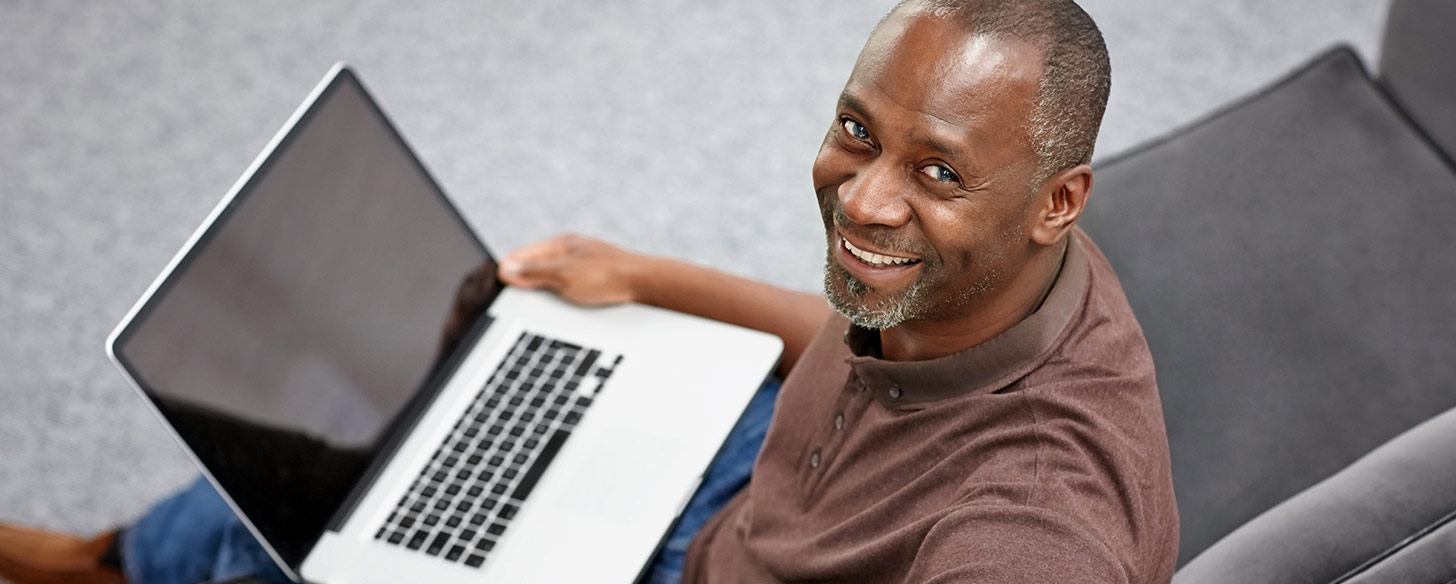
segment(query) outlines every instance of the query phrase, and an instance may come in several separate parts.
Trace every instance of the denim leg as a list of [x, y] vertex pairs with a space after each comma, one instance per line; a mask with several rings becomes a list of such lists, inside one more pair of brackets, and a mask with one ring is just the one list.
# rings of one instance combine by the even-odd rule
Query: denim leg
[[130, 582], [153, 584], [194, 584], [207, 581], [220, 581], [247, 576], [281, 584], [290, 582], [209, 483], [199, 476], [189, 487], [157, 504], [133, 525], [124, 530], [120, 547], [123, 567]]
[[676, 584], [680, 581], [687, 548], [696, 534], [705, 523], [747, 484], [770, 422], [779, 388], [779, 381], [771, 379], [761, 387], [726, 440], [719, 457], [709, 469], [701, 485], [684, 510], [682, 517], [654, 562], [646, 580], [647, 584]]

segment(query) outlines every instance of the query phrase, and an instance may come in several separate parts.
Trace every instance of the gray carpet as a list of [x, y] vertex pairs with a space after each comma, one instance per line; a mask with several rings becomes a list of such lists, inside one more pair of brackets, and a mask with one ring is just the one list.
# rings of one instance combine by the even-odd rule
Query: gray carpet
[[[684, 257], [792, 287], [817, 289], [824, 249], [807, 170], [862, 39], [891, 1], [600, 2], [313, 2], [59, 2], [0, 0], [0, 328], [0, 372], [0, 518], [83, 532], [125, 521], [194, 474], [190, 463], [105, 358], [104, 338], [332, 62], [350, 59], [487, 242], [500, 252], [564, 229], [594, 234], [646, 251]], [[1276, 78], [1333, 42], [1348, 41], [1374, 63], [1386, 0], [1191, 0], [1176, 2], [1086, 0], [1109, 40], [1114, 66], [1114, 91], [1098, 152], [1109, 155], [1172, 129]]]

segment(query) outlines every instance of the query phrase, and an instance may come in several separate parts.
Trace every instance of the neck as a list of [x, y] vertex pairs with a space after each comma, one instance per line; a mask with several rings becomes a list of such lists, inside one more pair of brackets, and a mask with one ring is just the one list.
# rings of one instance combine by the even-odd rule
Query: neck
[[935, 359], [976, 346], [1008, 330], [1035, 312], [1042, 304], [1056, 280], [1067, 248], [1067, 241], [1064, 237], [1060, 243], [1037, 251], [1015, 276], [999, 285], [999, 289], [976, 300], [959, 312], [953, 315], [911, 320], [880, 332], [882, 357], [891, 361], [910, 361]]

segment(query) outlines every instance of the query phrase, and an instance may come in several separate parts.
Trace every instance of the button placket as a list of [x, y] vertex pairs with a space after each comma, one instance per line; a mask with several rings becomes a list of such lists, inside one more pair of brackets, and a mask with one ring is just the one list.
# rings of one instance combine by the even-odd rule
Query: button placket
[[[821, 431], [819, 438], [811, 447], [807, 461], [807, 471], [816, 476], [828, 461], [828, 457], [838, 450], [845, 437], [844, 430], [848, 423], [847, 411], [859, 409], [868, 402], [873, 402], [869, 397], [870, 386], [857, 372], [851, 371], [845, 383], [845, 393], [841, 394], [833, 412], [833, 417], [829, 421], [828, 427]], [[818, 482], [816, 478], [811, 480]]]

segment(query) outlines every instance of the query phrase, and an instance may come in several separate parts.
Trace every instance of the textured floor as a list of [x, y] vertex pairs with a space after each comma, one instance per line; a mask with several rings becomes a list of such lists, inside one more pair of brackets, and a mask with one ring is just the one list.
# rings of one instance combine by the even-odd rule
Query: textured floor
[[[688, 258], [793, 287], [816, 289], [824, 251], [807, 172], [837, 94], [869, 29], [892, 2], [855, 0], [629, 1], [590, 3], [561, 0], [406, 3], [375, 1], [281, 2], [59, 2], [0, 0], [0, 329], [0, 495], [0, 519], [88, 531], [126, 520], [194, 473], [189, 462], [108, 362], [102, 349], [106, 335], [327, 68], [337, 59], [351, 60], [486, 241], [499, 252], [567, 228], [600, 235], [636, 248]], [[1386, 0], [1184, 0], [1177, 2], [1085, 0], [1108, 39], [1114, 66], [1114, 90], [1099, 149], [1105, 156], [1167, 131], [1275, 79], [1333, 42], [1349, 42], [1374, 63]]]

